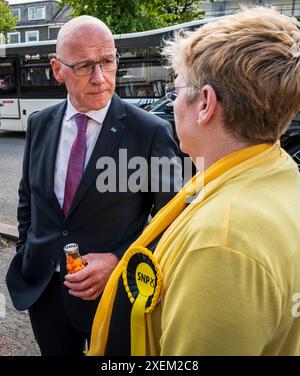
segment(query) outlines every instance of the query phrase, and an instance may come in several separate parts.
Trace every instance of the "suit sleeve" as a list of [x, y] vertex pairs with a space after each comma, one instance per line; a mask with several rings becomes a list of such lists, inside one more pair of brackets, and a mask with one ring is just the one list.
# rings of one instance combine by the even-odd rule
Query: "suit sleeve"
[[163, 121], [159, 126], [154, 137], [151, 149], [149, 165], [150, 166], [149, 173], [149, 189], [152, 195], [153, 208], [151, 214], [154, 215], [174, 197], [178, 193], [182, 186], [182, 168], [179, 156], [178, 155], [178, 147], [173, 137], [171, 125], [167, 122]]
[[27, 240], [27, 236], [31, 223], [31, 194], [29, 180], [29, 163], [30, 159], [31, 137], [31, 116], [28, 120], [28, 125], [26, 134], [24, 154], [23, 160], [23, 164], [22, 175], [19, 186], [19, 200], [17, 212], [19, 239], [16, 245], [16, 249], [18, 253], [25, 244]]

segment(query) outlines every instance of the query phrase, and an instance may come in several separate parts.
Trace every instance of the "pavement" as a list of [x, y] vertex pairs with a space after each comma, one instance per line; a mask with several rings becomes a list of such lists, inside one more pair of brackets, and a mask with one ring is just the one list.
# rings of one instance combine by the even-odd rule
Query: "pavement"
[[8, 293], [5, 280], [6, 273], [12, 258], [15, 253], [15, 242], [18, 238], [16, 213], [17, 209], [18, 195], [18, 186], [21, 175], [22, 159], [25, 140], [25, 134], [12, 132], [0, 132], [0, 157], [1, 161], [0, 178], [0, 356], [19, 356], [40, 355], [39, 351], [32, 332], [29, 317], [27, 312], [18, 312], [13, 306]]
[[18, 312], [13, 306], [8, 293], [5, 280], [5, 276], [10, 262], [15, 252], [15, 242], [6, 238], [0, 237], [0, 356], [31, 356], [40, 355], [40, 353], [32, 332], [29, 317], [27, 311]]
[[18, 188], [21, 175], [23, 154], [25, 142], [25, 134], [23, 133], [0, 131], [0, 158], [1, 162], [0, 175], [0, 223], [16, 226], [17, 224], [17, 219], [16, 219], [18, 200]]
[[0, 224], [0, 237], [1, 235], [5, 237], [13, 240], [17, 240], [18, 238], [18, 232], [17, 227], [12, 225], [1, 223]]

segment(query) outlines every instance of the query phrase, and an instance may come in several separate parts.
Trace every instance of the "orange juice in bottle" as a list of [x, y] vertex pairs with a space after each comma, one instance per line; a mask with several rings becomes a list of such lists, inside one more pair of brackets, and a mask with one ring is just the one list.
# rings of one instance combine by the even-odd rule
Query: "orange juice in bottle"
[[86, 264], [80, 255], [79, 251], [79, 247], [78, 244], [74, 243], [69, 243], [64, 247], [64, 251], [66, 256], [66, 266], [68, 274], [72, 274], [77, 272], [84, 268]]

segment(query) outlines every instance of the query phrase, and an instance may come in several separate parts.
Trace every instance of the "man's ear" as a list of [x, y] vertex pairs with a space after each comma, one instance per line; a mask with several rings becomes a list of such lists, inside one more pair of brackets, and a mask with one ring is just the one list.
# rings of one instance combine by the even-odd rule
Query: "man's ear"
[[217, 96], [213, 87], [209, 85], [205, 85], [201, 90], [199, 100], [199, 117], [197, 123], [199, 126], [200, 124], [204, 125], [208, 124], [211, 119], [215, 113], [217, 105]]
[[63, 84], [64, 83], [64, 79], [61, 73], [61, 69], [59, 61], [58, 61], [54, 58], [52, 58], [50, 62], [53, 70], [53, 73], [55, 78], [59, 84]]

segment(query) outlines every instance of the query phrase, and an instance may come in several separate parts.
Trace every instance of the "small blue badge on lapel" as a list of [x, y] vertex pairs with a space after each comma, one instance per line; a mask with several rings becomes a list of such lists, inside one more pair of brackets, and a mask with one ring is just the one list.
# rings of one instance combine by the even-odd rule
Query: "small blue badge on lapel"
[[116, 131], [118, 130], [114, 127], [113, 127], [109, 130], [112, 131], [114, 133], [118, 132]]

